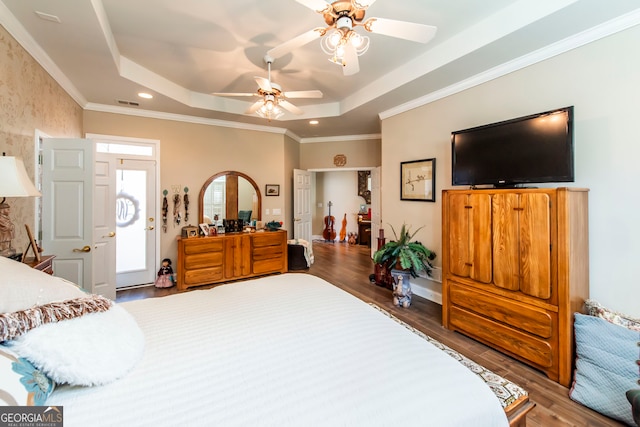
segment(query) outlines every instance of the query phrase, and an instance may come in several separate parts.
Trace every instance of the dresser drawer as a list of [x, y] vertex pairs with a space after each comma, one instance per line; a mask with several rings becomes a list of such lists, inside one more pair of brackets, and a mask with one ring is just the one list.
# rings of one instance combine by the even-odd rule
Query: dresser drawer
[[198, 285], [214, 283], [223, 279], [224, 278], [223, 271], [223, 267], [221, 264], [220, 266], [186, 271], [184, 275], [184, 284], [188, 286], [193, 285]]
[[195, 254], [199, 254], [205, 252], [223, 252], [223, 243], [224, 243], [222, 239], [208, 238], [198, 238], [196, 239], [185, 239], [183, 244], [184, 244], [184, 255]]
[[221, 250], [220, 252], [210, 252], [196, 253], [189, 255], [185, 255], [184, 260], [184, 267], [188, 270], [205, 268], [219, 266], [223, 266], [223, 260], [224, 254]]

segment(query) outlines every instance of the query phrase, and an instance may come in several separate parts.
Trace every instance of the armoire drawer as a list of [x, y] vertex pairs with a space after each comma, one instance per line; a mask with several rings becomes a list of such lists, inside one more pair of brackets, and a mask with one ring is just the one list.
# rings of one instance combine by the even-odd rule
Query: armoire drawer
[[480, 315], [521, 330], [545, 339], [552, 337], [557, 323], [557, 317], [556, 313], [550, 313], [543, 309], [525, 304], [493, 294], [488, 294], [454, 282], [450, 282], [449, 291], [450, 303]]
[[[554, 364], [555, 357], [553, 353], [553, 347], [549, 342], [474, 313], [455, 306], [451, 309], [451, 327], [456, 330], [502, 349], [508, 353], [524, 359], [542, 368], [551, 368]], [[555, 376], [549, 372], [550, 377]]]

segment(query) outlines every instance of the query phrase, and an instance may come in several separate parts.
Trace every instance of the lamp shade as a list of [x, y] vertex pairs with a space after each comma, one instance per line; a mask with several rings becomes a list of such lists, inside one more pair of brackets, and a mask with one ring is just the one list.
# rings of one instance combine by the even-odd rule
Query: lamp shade
[[5, 156], [0, 156], [0, 197], [20, 197], [39, 196], [41, 195], [28, 176], [22, 160], [15, 157]]

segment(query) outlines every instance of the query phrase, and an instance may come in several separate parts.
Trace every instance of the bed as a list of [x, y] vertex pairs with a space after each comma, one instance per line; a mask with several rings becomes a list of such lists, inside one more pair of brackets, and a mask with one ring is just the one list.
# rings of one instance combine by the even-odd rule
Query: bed
[[[3, 330], [30, 329], [3, 341], [0, 350], [26, 360], [58, 382], [41, 405], [63, 408], [65, 426], [107, 425], [128, 426], [232, 426], [265, 425], [282, 426], [475, 425], [490, 426], [523, 425], [532, 406], [524, 389], [495, 374], [405, 324], [378, 307], [366, 303], [315, 276], [301, 273], [282, 274], [173, 295], [90, 309], [64, 306], [68, 301], [100, 301], [100, 297], [76, 293], [68, 282], [11, 265], [10, 270], [0, 261], [0, 269], [11, 272], [14, 280], [0, 279], [0, 317], [10, 318]], [[28, 310], [42, 310], [34, 327], [15, 326], [16, 313], [34, 315]], [[63, 314], [69, 318], [46, 321], [48, 307], [58, 302], [63, 300]], [[11, 287], [29, 288], [32, 300]], [[52, 292], [55, 287], [63, 287], [71, 292]]]

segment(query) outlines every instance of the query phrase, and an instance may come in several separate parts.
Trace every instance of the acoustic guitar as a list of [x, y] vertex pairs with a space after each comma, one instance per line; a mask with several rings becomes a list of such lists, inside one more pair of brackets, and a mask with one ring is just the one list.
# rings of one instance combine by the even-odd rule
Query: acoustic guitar
[[329, 210], [328, 215], [324, 217], [324, 222], [325, 226], [323, 232], [323, 236], [326, 241], [334, 241], [336, 237], [336, 233], [334, 227], [335, 221], [335, 217], [332, 216], [331, 213], [332, 202], [330, 200], [328, 204]]

